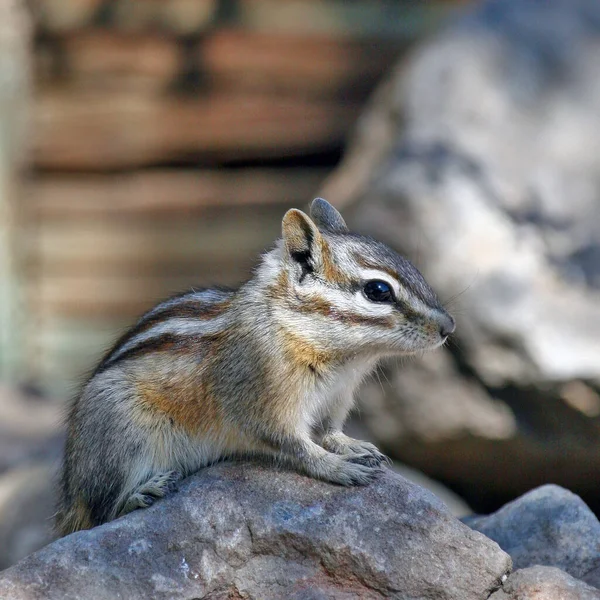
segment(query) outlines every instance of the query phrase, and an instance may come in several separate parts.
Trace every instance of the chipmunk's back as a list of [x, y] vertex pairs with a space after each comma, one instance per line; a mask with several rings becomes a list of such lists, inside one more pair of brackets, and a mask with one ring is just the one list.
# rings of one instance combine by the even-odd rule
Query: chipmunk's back
[[[100, 363], [71, 408], [68, 420], [69, 430], [62, 481], [63, 509], [59, 515], [59, 527], [64, 532], [90, 527], [115, 517], [115, 508], [123, 503], [122, 491], [133, 487], [156, 470], [186, 472], [219, 458], [224, 443], [221, 409], [210, 393], [204, 375], [229, 332], [231, 324], [228, 313], [233, 292], [217, 289], [188, 292], [169, 299], [145, 314], [138, 323], [121, 337]], [[101, 459], [104, 467], [93, 471], [80, 467]], [[86, 489], [96, 490], [91, 494], [84, 494]]]

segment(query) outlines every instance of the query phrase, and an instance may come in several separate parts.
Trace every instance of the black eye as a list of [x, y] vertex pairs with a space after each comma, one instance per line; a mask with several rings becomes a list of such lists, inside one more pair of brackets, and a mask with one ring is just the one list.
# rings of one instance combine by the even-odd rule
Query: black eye
[[364, 287], [364, 293], [369, 300], [375, 302], [393, 302], [394, 299], [391, 287], [388, 283], [380, 280], [373, 280], [366, 283]]

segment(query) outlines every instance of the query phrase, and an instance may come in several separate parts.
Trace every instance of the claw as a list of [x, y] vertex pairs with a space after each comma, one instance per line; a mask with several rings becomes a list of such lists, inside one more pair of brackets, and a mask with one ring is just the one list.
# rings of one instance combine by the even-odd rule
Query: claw
[[367, 452], [353, 454], [345, 455], [345, 459], [352, 463], [359, 464], [371, 467], [375, 467], [379, 465], [382, 461], [379, 457]]

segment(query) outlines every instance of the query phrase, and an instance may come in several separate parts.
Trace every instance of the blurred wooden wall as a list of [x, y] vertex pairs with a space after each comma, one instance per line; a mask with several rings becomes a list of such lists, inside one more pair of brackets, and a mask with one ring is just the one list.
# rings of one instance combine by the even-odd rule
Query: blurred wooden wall
[[32, 174], [26, 199], [20, 203], [20, 231], [25, 242], [25, 287], [24, 370], [29, 380], [61, 392], [94, 362], [119, 331], [160, 298], [193, 285], [234, 284], [246, 278], [259, 253], [278, 236], [280, 217], [289, 206], [305, 206], [333, 167], [369, 93], [407, 46], [448, 14], [449, 2], [299, 0], [37, 0], [30, 2], [35, 24], [34, 58], [36, 91], [32, 112]]

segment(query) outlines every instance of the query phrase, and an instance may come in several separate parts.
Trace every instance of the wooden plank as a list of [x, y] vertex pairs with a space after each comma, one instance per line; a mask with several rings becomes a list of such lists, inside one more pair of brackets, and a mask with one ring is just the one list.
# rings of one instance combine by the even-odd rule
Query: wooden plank
[[135, 315], [162, 298], [175, 292], [198, 286], [220, 284], [235, 284], [247, 279], [260, 254], [279, 234], [282, 209], [273, 207], [265, 210], [237, 209], [232, 213], [219, 211], [211, 218], [148, 222], [144, 223], [116, 218], [102, 220], [96, 219], [78, 223], [75, 227], [59, 221], [43, 221], [38, 230], [29, 233], [38, 275], [29, 283], [28, 294], [32, 314], [44, 319], [54, 315], [119, 317]]
[[[218, 29], [199, 42], [193, 55], [199, 71], [208, 89], [269, 90], [301, 96], [306, 94], [328, 96], [344, 93], [346, 97], [363, 98], [381, 75], [389, 69], [395, 60], [401, 45], [397, 42], [373, 40], [368, 42], [357, 40], [326, 37], [269, 34], [230, 29]], [[125, 86], [129, 89], [143, 86], [148, 92], [165, 90], [176, 81], [182, 68], [181, 49], [176, 40], [154, 32], [134, 34], [111, 30], [83, 30], [64, 37], [61, 41], [61, 54], [64, 64], [63, 69], [71, 82], [80, 86], [92, 88]]]
[[247, 169], [201, 170], [147, 170], [125, 174], [99, 175], [40, 175], [31, 182], [28, 191], [27, 209], [34, 220], [67, 220], [115, 217], [148, 220], [185, 218], [204, 215], [212, 209], [277, 206], [282, 210], [287, 206], [304, 207], [315, 195], [331, 170], [322, 168], [303, 168], [269, 169]]
[[299, 98], [265, 96], [260, 94], [217, 94], [195, 99], [181, 99], [115, 91], [97, 92], [55, 88], [38, 95], [32, 126], [34, 163], [38, 168], [96, 171], [111, 169], [123, 169], [200, 157], [232, 160], [249, 158], [289, 156], [339, 147], [359, 114], [360, 104], [340, 104], [328, 101], [310, 101]]
[[443, 17], [447, 17], [450, 9], [449, 2], [401, 2], [397, 0], [363, 0], [359, 2], [349, 2], [345, 0], [326, 0], [307, 2], [303, 0], [251, 0], [237, 4], [239, 8], [236, 15], [236, 23], [243, 27], [260, 32], [296, 33], [364, 38], [384, 38], [412, 40], [435, 27]]
[[228, 264], [252, 250], [259, 251], [279, 233], [280, 221], [274, 218], [268, 223], [246, 212], [244, 222], [232, 222], [228, 219], [189, 220], [184, 223], [174, 224], [156, 222], [151, 228], [148, 223], [143, 228], [131, 222], [114, 219], [71, 227], [67, 224], [44, 224], [35, 234], [38, 238], [38, 248], [41, 270], [50, 262], [75, 260], [92, 268], [99, 262], [106, 261], [113, 264], [120, 262], [128, 263], [169, 261], [175, 263], [183, 259], [196, 257], [200, 264], [210, 265], [218, 261]]
[[[245, 83], [281, 89], [289, 89], [298, 94], [318, 91], [322, 94], [345, 92], [352, 95], [351, 86], [360, 84], [361, 78], [372, 83], [393, 64], [397, 56], [400, 43], [374, 40], [365, 41], [318, 36], [278, 35], [263, 32], [259, 34], [237, 30], [217, 30], [198, 49], [198, 57], [209, 76], [213, 75], [217, 82], [222, 80], [241, 85]], [[367, 85], [361, 85], [362, 91]]]
[[[356, 2], [341, 0], [246, 0], [236, 3], [235, 11], [220, 20], [221, 24], [233, 25], [257, 32], [289, 33], [368, 37], [383, 37], [413, 39], [429, 31], [451, 12], [453, 5], [465, 4], [465, 0], [437, 0], [426, 2], [401, 2], [397, 0], [363, 0]], [[38, 10], [38, 26], [43, 31], [57, 35], [94, 25], [100, 4], [104, 4], [108, 9], [112, 26], [129, 31], [142, 31], [152, 28], [175, 35], [184, 35], [205, 30], [214, 24], [216, 0], [161, 0], [156, 2], [115, 0], [103, 3], [99, 0], [63, 0], [52, 2], [48, 0], [36, 0], [35, 4], [44, 11]]]
[[[120, 259], [114, 255], [106, 256], [100, 254], [94, 257], [74, 255], [58, 258], [54, 256], [46, 257], [42, 265], [44, 278], [59, 278], [67, 274], [76, 277], [92, 272], [101, 279], [107, 276], [114, 277], [152, 277], [160, 280], [175, 276], [196, 285], [203, 281], [207, 285], [217, 283], [235, 283], [247, 278], [251, 264], [246, 256], [238, 255], [233, 259], [226, 260], [221, 257], [212, 257], [201, 254], [189, 256], [177, 257], [170, 253], [166, 256], [140, 256], [139, 258], [127, 257]], [[215, 275], [215, 264], [219, 266]], [[253, 252], [254, 247], [247, 252]]]
[[[88, 317], [132, 317], [142, 313], [159, 301], [179, 292], [215, 284], [224, 285], [231, 282], [216, 264], [213, 271], [204, 282], [177, 275], [168, 277], [138, 276], [86, 275], [41, 278], [36, 287], [32, 303], [37, 302], [36, 313], [42, 318], [53, 315]], [[241, 275], [249, 276], [249, 268], [242, 273], [242, 269], [238, 267]]]
[[[96, 88], [110, 85], [115, 86], [126, 85], [130, 87], [143, 84], [157, 90], [162, 89], [175, 79], [180, 69], [180, 52], [177, 40], [163, 35], [125, 32], [110, 30], [84, 29], [65, 35], [60, 42], [60, 53], [56, 59], [61, 61], [61, 71], [72, 80], [76, 80], [85, 86]], [[42, 51], [37, 54], [38, 71], [44, 76], [52, 75], [52, 71], [45, 62], [46, 56]]]

